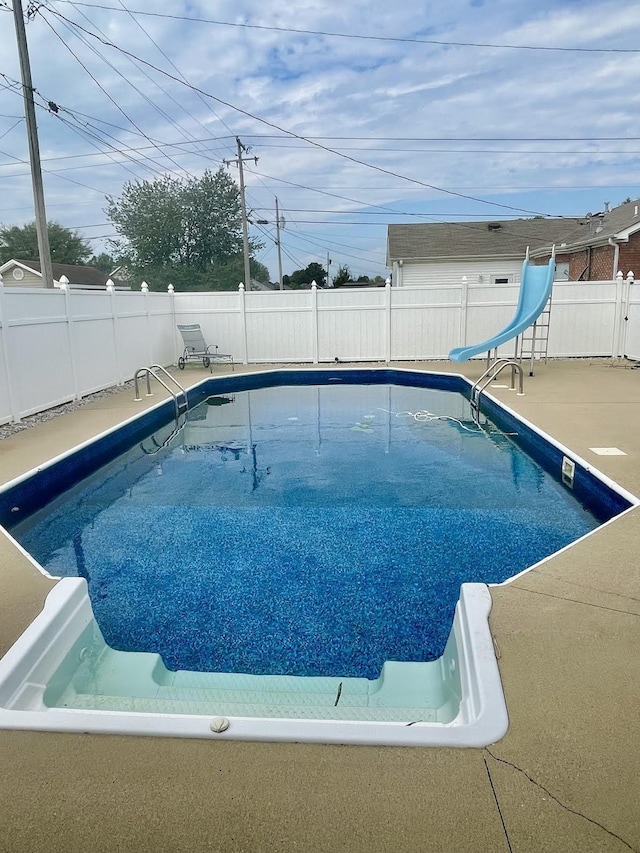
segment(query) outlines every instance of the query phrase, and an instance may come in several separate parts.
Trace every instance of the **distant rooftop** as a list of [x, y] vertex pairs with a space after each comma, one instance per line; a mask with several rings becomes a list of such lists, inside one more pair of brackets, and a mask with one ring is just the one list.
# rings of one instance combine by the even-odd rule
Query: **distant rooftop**
[[388, 265], [399, 260], [441, 260], [491, 257], [522, 258], [529, 246], [532, 255], [546, 253], [555, 243], [557, 252], [561, 245], [565, 251], [607, 242], [608, 238], [623, 237], [627, 231], [640, 230], [640, 199], [625, 203], [611, 210], [588, 214], [583, 217], [525, 218], [511, 220], [481, 221], [461, 223], [417, 223], [388, 225]]

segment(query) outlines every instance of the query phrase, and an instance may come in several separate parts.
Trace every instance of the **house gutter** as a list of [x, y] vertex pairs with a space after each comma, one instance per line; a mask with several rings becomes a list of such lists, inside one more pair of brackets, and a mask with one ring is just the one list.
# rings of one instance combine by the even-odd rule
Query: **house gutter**
[[612, 276], [612, 280], [615, 280], [617, 274], [619, 261], [619, 255], [620, 245], [614, 238], [610, 237], [608, 239], [608, 244], [614, 247], [614, 256]]

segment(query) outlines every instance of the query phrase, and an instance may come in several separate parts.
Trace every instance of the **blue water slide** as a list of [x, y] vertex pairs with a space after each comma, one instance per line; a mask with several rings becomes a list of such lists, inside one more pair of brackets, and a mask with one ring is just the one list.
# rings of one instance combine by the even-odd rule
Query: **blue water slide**
[[458, 347], [451, 350], [449, 354], [449, 359], [455, 362], [463, 362], [474, 356], [491, 350], [518, 336], [535, 322], [543, 311], [551, 294], [554, 280], [555, 268], [555, 258], [553, 255], [548, 265], [531, 265], [527, 257], [523, 264], [520, 290], [518, 302], [515, 314], [511, 322], [501, 332], [482, 342], [474, 345]]

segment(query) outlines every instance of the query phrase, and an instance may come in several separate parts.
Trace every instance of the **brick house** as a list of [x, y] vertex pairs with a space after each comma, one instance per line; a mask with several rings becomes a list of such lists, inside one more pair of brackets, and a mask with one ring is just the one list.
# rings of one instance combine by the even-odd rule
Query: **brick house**
[[[640, 199], [624, 203], [610, 210], [607, 205], [605, 211], [585, 217], [584, 234], [556, 241], [556, 266], [566, 268], [568, 280], [576, 281], [611, 280], [620, 270], [626, 276], [629, 271], [640, 274]], [[536, 263], [547, 263], [550, 257], [551, 244], [531, 251], [531, 258]]]

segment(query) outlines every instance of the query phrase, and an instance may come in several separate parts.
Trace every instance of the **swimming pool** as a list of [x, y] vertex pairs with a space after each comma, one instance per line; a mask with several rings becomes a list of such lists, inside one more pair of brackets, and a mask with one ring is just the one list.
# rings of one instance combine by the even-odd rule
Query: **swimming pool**
[[[147, 714], [212, 708], [228, 718], [240, 712], [224, 736], [247, 736], [241, 722], [259, 712], [274, 725], [289, 710], [294, 719], [322, 716], [337, 739], [339, 721], [349, 721], [349, 738], [416, 743], [439, 725], [451, 742], [479, 689], [470, 684], [469, 624], [485, 622], [490, 603], [480, 582], [502, 582], [630, 506], [628, 499], [578, 464], [573, 489], [581, 503], [543, 471], [561, 468], [563, 453], [504, 412], [494, 413], [498, 426], [479, 430], [471, 420], [463, 393], [469, 385], [460, 377], [397, 371], [276, 372], [207, 382], [193, 390], [191, 416], [175, 441], [162, 447], [166, 403], [94, 444], [15, 484], [1, 496], [2, 521], [52, 575], [77, 574], [88, 580], [93, 608], [87, 611], [82, 581], [70, 581], [81, 627], [44, 688], [41, 704], [46, 709]], [[146, 453], [132, 449], [73, 489], [79, 515], [71, 516], [67, 497], [58, 496], [60, 479], [76, 478], [141, 439]], [[516, 449], [515, 442], [530, 443], [542, 467]], [[460, 583], [472, 581], [461, 597], [451, 629]], [[168, 505], [165, 494], [178, 492], [178, 507]], [[483, 649], [494, 683], [497, 668]], [[134, 681], [143, 688], [134, 693], [121, 686]], [[493, 711], [493, 718], [506, 727], [506, 714]], [[366, 727], [354, 735], [354, 717]], [[307, 733], [294, 739], [328, 739]], [[167, 556], [168, 540], [179, 546]], [[157, 631], [168, 626], [169, 642]], [[157, 571], [164, 561], [171, 571]]]

